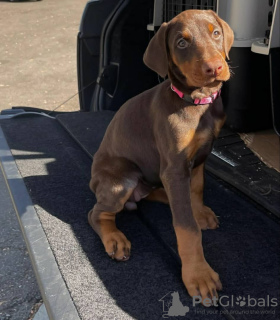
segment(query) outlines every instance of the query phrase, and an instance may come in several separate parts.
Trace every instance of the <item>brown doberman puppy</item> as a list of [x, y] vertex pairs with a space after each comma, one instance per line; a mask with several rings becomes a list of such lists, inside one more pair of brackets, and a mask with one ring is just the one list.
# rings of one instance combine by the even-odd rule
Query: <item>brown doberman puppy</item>
[[115, 215], [124, 208], [136, 209], [136, 202], [143, 198], [170, 203], [178, 246], [178, 250], [182, 263], [182, 278], [190, 296], [214, 297], [222, 287], [219, 276], [206, 262], [203, 251], [201, 229], [216, 229], [219, 223], [213, 211], [203, 204], [204, 162], [212, 147], [213, 142], [224, 122], [225, 118], [221, 99], [219, 95], [222, 83], [230, 78], [230, 71], [225, 59], [233, 43], [233, 33], [229, 26], [212, 11], [194, 10], [186, 10], [169, 22], [162, 25], [150, 42], [144, 56], [144, 63], [163, 77], [168, 76], [168, 80], [126, 102], [116, 114], [108, 127], [99, 149], [94, 156], [90, 186], [97, 199], [97, 203], [89, 213], [88, 219], [90, 224], [100, 237], [109, 256], [120, 261], [126, 260], [130, 257], [131, 244], [126, 237], [115, 225]]

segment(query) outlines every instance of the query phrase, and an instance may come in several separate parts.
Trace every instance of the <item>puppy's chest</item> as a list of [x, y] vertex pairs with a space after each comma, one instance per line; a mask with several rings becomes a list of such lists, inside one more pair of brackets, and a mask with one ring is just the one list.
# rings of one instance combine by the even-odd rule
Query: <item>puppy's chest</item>
[[214, 116], [211, 112], [207, 107], [202, 106], [200, 107], [194, 107], [198, 109], [184, 110], [180, 116], [180, 121], [178, 121], [177, 131], [176, 136], [177, 147], [177, 151], [185, 153], [188, 160], [193, 160], [197, 162], [202, 162], [205, 158], [210, 152], [212, 147], [213, 141], [217, 135], [219, 131], [222, 118]]

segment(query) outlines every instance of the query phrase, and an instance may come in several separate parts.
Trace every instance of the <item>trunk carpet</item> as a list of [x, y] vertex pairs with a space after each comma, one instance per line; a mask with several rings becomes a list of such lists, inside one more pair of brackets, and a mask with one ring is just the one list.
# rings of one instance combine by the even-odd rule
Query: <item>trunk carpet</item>
[[[26, 117], [0, 121], [1, 125], [22, 176], [28, 189], [49, 242], [72, 298], [82, 319], [159, 319], [166, 314], [170, 305], [172, 292], [178, 291], [182, 305], [190, 307], [185, 319], [255, 319], [279, 319], [279, 309], [271, 305], [271, 299], [279, 299], [280, 280], [279, 275], [279, 248], [280, 240], [279, 225], [268, 217], [255, 205], [224, 183], [206, 174], [205, 202], [220, 216], [220, 229], [203, 232], [203, 238], [205, 254], [209, 263], [220, 275], [224, 288], [222, 292], [224, 308], [204, 308], [199, 305], [194, 307], [180, 279], [180, 265], [176, 250], [176, 243], [171, 221], [171, 214], [168, 206], [157, 203], [141, 202], [138, 211], [119, 213], [117, 222], [120, 229], [125, 233], [132, 243], [132, 258], [127, 263], [117, 263], [108, 258], [99, 239], [87, 223], [87, 212], [94, 206], [95, 198], [88, 187], [90, 176], [91, 159], [69, 135], [56, 120], [40, 117]], [[78, 113], [58, 115], [58, 119], [89, 154], [94, 154], [113, 115], [110, 111], [92, 114]], [[223, 315], [227, 309], [232, 315]], [[253, 306], [256, 302], [260, 306]]]

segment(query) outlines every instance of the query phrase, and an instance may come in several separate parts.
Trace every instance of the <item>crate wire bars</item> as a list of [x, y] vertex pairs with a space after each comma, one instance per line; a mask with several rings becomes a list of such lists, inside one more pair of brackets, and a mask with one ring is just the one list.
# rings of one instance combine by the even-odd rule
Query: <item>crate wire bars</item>
[[183, 11], [191, 9], [210, 10], [216, 11], [217, 4], [217, 0], [164, 0], [163, 7], [163, 13], [164, 21], [169, 21], [177, 15]]

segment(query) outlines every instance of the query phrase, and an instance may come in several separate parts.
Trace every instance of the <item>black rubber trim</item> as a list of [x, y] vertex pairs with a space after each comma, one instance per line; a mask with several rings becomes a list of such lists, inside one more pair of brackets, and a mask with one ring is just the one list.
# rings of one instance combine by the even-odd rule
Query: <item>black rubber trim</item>
[[214, 146], [211, 154], [206, 161], [206, 169], [217, 177], [232, 185], [258, 204], [267, 210], [269, 215], [272, 213], [278, 220], [280, 217], [280, 203], [279, 198], [280, 174], [275, 170], [266, 166], [245, 144], [241, 138], [235, 133], [227, 129], [223, 129], [219, 137], [214, 144]]

